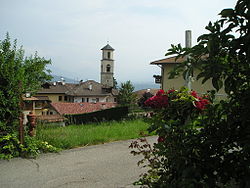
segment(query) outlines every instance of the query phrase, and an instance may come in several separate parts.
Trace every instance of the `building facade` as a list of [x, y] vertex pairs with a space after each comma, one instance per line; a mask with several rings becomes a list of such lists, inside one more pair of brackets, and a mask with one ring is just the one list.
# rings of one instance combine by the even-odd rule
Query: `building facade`
[[[182, 75], [178, 76], [177, 78], [169, 79], [170, 72], [179, 64], [184, 62], [186, 58], [180, 58], [176, 59], [176, 57], [170, 57], [166, 58], [151, 62], [150, 64], [159, 66], [161, 69], [160, 81], [161, 87], [164, 90], [175, 89], [179, 89], [184, 86], [188, 88], [187, 82], [183, 77]], [[191, 78], [190, 83], [190, 89], [196, 91], [200, 94], [205, 94], [207, 91], [215, 89], [214, 88], [211, 80], [206, 80], [208, 81], [202, 84], [202, 79], [196, 80], [197, 75], [201, 72], [197, 69], [194, 69], [194, 72]], [[223, 87], [217, 94], [217, 96], [225, 97], [226, 95]]]
[[48, 83], [44, 84], [42, 88], [37, 92], [36, 97], [46, 97], [52, 102], [60, 102], [65, 103], [65, 102], [69, 103], [69, 102], [73, 103], [86, 102], [90, 103], [103, 102], [107, 102], [116, 103], [116, 98], [118, 94], [117, 90], [110, 87], [107, 87], [93, 80], [89, 80], [84, 82], [79, 82], [78, 84], [66, 83], [57, 82], [55, 83]]

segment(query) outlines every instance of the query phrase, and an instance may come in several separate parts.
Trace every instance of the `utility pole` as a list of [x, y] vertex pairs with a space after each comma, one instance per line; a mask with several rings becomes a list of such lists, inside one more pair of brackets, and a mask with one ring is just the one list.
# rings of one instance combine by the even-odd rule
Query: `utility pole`
[[[191, 65], [189, 62], [188, 65], [186, 67], [187, 71], [185, 77], [185, 84], [187, 87], [190, 92], [192, 86], [191, 82], [192, 76], [190, 71], [190, 67]], [[192, 46], [192, 39], [191, 30], [186, 30], [185, 33], [185, 47], [187, 48], [191, 48]], [[189, 55], [187, 55], [186, 58], [187, 61], [189, 59]]]

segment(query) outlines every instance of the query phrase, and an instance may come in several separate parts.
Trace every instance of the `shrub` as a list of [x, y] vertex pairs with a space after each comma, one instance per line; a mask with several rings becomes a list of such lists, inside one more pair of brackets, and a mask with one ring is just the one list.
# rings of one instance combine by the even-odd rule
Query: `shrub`
[[[195, 177], [194, 170], [187, 156], [189, 155], [196, 159], [198, 150], [196, 144], [197, 139], [196, 135], [199, 135], [200, 131], [200, 126], [199, 122], [200, 114], [205, 112], [204, 110], [210, 105], [209, 100], [203, 97], [199, 97], [194, 91], [190, 92], [184, 87], [180, 91], [172, 90], [165, 92], [161, 90], [153, 97], [147, 100], [144, 104], [151, 106], [155, 110], [151, 120], [152, 124], [149, 131], [155, 131], [159, 135], [158, 142], [152, 148], [144, 138], [139, 140], [143, 143], [141, 144], [137, 141], [133, 142], [130, 147], [135, 149], [137, 149], [131, 152], [136, 155], [139, 154], [144, 154], [144, 159], [137, 164], [141, 164], [148, 160], [149, 164], [145, 166], [151, 167], [148, 173], [144, 174], [139, 181], [142, 184], [147, 185], [150, 187], [186, 187], [192, 185], [196, 186], [201, 185], [203, 180]], [[198, 182], [197, 184], [192, 184], [192, 180]], [[197, 161], [197, 171], [199, 166]], [[199, 171], [195, 172], [199, 174]]]
[[[212, 84], [217, 91], [223, 87], [228, 96], [228, 100], [221, 100], [216, 104], [210, 103], [205, 110], [201, 111], [198, 115], [196, 110], [186, 111], [180, 114], [182, 108], [172, 109], [168, 110], [176, 113], [172, 120], [167, 110], [162, 113], [162, 111], [156, 112], [153, 121], [153, 129], [158, 129], [159, 139], [152, 150], [145, 151], [146, 144], [141, 146], [135, 143], [131, 146], [141, 149], [134, 154], [142, 153], [147, 156], [149, 163], [154, 165], [148, 173], [141, 178], [141, 183], [150, 187], [206, 187], [210, 188], [219, 187], [230, 187], [235, 185], [239, 188], [246, 188], [250, 187], [250, 182], [249, 178], [250, 174], [250, 118], [249, 114], [250, 108], [250, 68], [249, 43], [250, 45], [249, 30], [249, 0], [238, 0], [234, 9], [225, 9], [220, 12], [221, 19], [213, 23], [210, 22], [206, 28], [210, 32], [199, 37], [197, 45], [191, 48], [183, 48], [179, 45], [172, 47], [167, 55], [177, 55], [177, 58], [182, 57], [189, 56], [186, 61], [176, 68], [171, 76], [173, 76], [182, 70], [191, 71], [195, 67], [199, 68], [202, 72], [197, 76], [197, 80], [201, 78], [203, 83], [208, 80], [212, 80]], [[190, 69], [182, 69], [189, 64]], [[181, 125], [180, 122], [186, 122]]]
[[21, 151], [20, 144], [20, 143], [16, 134], [14, 133], [10, 134], [9, 134], [2, 136], [0, 136], [0, 159], [11, 159], [11, 158], [19, 156]]
[[51, 152], [55, 152], [59, 151], [57, 148], [50, 145], [46, 142], [41, 141], [35, 138], [36, 137], [25, 136], [24, 143], [23, 145], [19, 142], [17, 134], [13, 133], [12, 134], [8, 134], [3, 136], [0, 136], [0, 159], [8, 159], [8, 160], [14, 157], [18, 157], [20, 156], [28, 158], [31, 157], [33, 158], [37, 156], [41, 153]]

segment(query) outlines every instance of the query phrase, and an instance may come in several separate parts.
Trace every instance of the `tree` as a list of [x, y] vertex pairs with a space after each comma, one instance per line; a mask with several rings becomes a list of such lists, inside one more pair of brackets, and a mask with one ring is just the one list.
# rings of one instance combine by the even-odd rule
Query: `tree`
[[41, 83], [52, 78], [49, 74], [51, 72], [46, 69], [46, 65], [50, 64], [52, 62], [49, 60], [45, 60], [44, 58], [40, 58], [36, 52], [34, 56], [24, 57], [24, 50], [21, 48], [17, 49], [17, 40], [14, 41], [13, 45], [11, 45], [10, 37], [7, 32], [6, 38], [2, 41], [0, 41], [0, 133], [6, 133], [15, 131], [18, 124], [19, 113], [21, 112], [20, 102], [22, 94], [28, 92], [33, 93], [40, 87]]
[[131, 82], [132, 81], [128, 81], [124, 83], [121, 83], [121, 86], [119, 88], [119, 93], [117, 98], [118, 104], [122, 105], [123, 106], [129, 106], [135, 104], [136, 99], [136, 95], [133, 93], [134, 89], [134, 87]]
[[[250, 118], [249, 114], [250, 108], [250, 38], [249, 27], [250, 14], [249, 10], [250, 6], [249, 0], [238, 0], [234, 9], [225, 9], [220, 12], [221, 19], [213, 23], [211, 22], [207, 25], [208, 34], [201, 35], [198, 39], [198, 44], [191, 48], [182, 48], [181, 45], [173, 46], [168, 51], [167, 55], [177, 55], [177, 58], [188, 56], [189, 58], [181, 65], [176, 68], [170, 76], [174, 76], [184, 71], [183, 70], [191, 72], [193, 68], [199, 68], [201, 72], [196, 79], [202, 79], [203, 84], [211, 78], [215, 90], [211, 91], [210, 103], [204, 111], [198, 116], [191, 116], [184, 122], [178, 123], [187, 113], [175, 117], [167, 122], [161, 117], [168, 118], [174, 117], [167, 115], [170, 113], [176, 113], [184, 108], [177, 108], [172, 111], [168, 111], [156, 114], [152, 119], [154, 123], [151, 129], [158, 130], [158, 135], [166, 139], [158, 139], [159, 143], [155, 145], [154, 150], [151, 156], [158, 156], [153, 160], [144, 154], [149, 152], [140, 151], [148, 158], [152, 167], [148, 174], [143, 177], [143, 182], [151, 187], [206, 187], [210, 188], [217, 187], [233, 187], [246, 188], [250, 187], [250, 182], [249, 178], [250, 174]], [[222, 88], [223, 85], [228, 98], [217, 102], [213, 102], [215, 92]], [[190, 63], [190, 70], [184, 69]], [[141, 150], [144, 148], [133, 145]]]

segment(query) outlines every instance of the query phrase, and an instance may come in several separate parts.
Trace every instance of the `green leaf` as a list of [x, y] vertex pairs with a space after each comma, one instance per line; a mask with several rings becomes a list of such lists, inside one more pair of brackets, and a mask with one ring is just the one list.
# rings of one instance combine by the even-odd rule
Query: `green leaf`
[[234, 14], [234, 10], [232, 9], [223, 9], [219, 15], [221, 15], [223, 17], [232, 17]]
[[223, 83], [219, 78], [215, 77], [213, 78], [212, 79], [212, 83], [214, 87], [218, 92], [220, 88], [221, 89], [223, 85]]
[[206, 76], [208, 74], [206, 72], [202, 72], [198, 74], [196, 78], [198, 80], [201, 78]]

